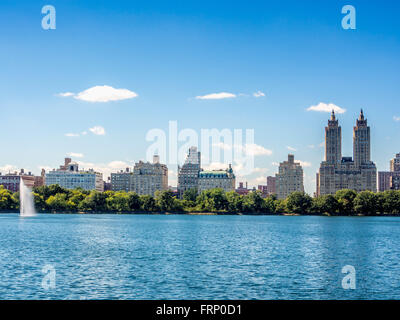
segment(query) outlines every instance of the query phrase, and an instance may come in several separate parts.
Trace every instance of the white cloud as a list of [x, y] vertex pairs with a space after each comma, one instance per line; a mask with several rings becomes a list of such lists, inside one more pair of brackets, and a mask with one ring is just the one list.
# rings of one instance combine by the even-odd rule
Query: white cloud
[[333, 109], [336, 113], [341, 114], [342, 114], [346, 112], [346, 109], [344, 109], [334, 104], [330, 103], [328, 104], [320, 102], [318, 105], [314, 105], [307, 108], [307, 111], [326, 112], [330, 113]]
[[13, 165], [8, 164], [0, 167], [0, 172], [6, 174], [10, 172], [14, 172], [17, 171], [17, 167]]
[[201, 96], [196, 96], [195, 99], [204, 100], [210, 100], [221, 99], [232, 98], [236, 98], [236, 95], [231, 93], [225, 92], [221, 92], [219, 93], [213, 93]]
[[254, 93], [253, 92], [253, 96], [257, 98], [261, 97], [265, 97], [265, 93], [261, 92], [262, 91], [258, 91]]
[[80, 169], [86, 169], [84, 170], [92, 169], [98, 172], [103, 173], [103, 180], [107, 180], [107, 177], [109, 177], [111, 173], [115, 173], [121, 171], [119, 170], [124, 170], [129, 167], [131, 169], [132, 165], [124, 161], [115, 160], [108, 163], [96, 163], [80, 161], [77, 161], [80, 167]]
[[173, 170], [168, 169], [168, 185], [171, 186], [177, 186], [177, 173]]
[[53, 167], [42, 165], [44, 166], [39, 166], [37, 167], [39, 170], [40, 173], [43, 168], [46, 172], [52, 171], [54, 168], [51, 168]]
[[246, 144], [245, 147], [245, 151], [247, 154], [251, 154], [255, 156], [266, 155], [268, 156], [273, 154], [272, 150], [267, 149], [260, 145], [254, 144]]
[[70, 157], [77, 158], [82, 158], [85, 156], [81, 153], [78, 153], [70, 152], [66, 154]]
[[263, 147], [263, 146], [255, 144], [245, 144], [244, 146], [240, 145], [231, 145], [226, 143], [221, 142], [213, 144], [213, 146], [216, 146], [224, 150], [233, 150], [234, 147], [236, 150], [244, 152], [247, 155], [259, 156], [266, 155], [270, 156], [273, 152], [273, 151]]
[[104, 127], [100, 126], [94, 126], [94, 127], [89, 129], [93, 134], [98, 135], [105, 135], [106, 133]]
[[272, 165], [274, 166], [278, 166], [281, 164], [278, 162], [272, 162]]
[[[94, 126], [94, 127], [87, 129], [91, 132], [96, 135], [105, 135], [106, 133], [104, 127], [100, 126]], [[86, 131], [84, 131], [80, 133], [66, 133], [65, 136], [68, 137], [78, 137], [82, 135], [82, 136], [87, 135], [88, 132]]]
[[319, 146], [320, 147], [325, 147], [325, 142], [324, 141], [320, 143]]
[[85, 90], [77, 94], [71, 92], [59, 93], [58, 96], [65, 97], [69, 97], [73, 96], [75, 99], [83, 101], [92, 102], [105, 102], [123, 100], [134, 98], [138, 96], [138, 94], [134, 92], [127, 89], [117, 89], [107, 85], [101, 86], [95, 86]]
[[315, 148], [315, 145], [311, 144], [312, 145], [308, 145], [308, 148], [313, 149]]
[[294, 161], [297, 163], [298, 163], [303, 167], [311, 167], [312, 165], [310, 162], [298, 160], [299, 161]]
[[296, 151], [298, 150], [290, 146], [287, 146], [287, 149], [291, 151]]
[[400, 116], [394, 116], [393, 119], [394, 121], [399, 122], [400, 120]]
[[64, 92], [66, 93], [61, 93], [57, 94], [58, 96], [63, 97], [67, 97], [74, 96], [75, 94], [71, 92]]

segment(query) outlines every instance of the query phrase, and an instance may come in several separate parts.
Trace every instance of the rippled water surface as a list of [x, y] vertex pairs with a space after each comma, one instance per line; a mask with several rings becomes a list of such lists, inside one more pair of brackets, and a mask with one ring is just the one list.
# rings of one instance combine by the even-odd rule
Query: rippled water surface
[[[0, 299], [400, 299], [400, 218], [356, 217], [215, 216], [159, 215], [42, 215], [23, 219], [14, 214], [0, 214]], [[342, 289], [342, 268], [347, 264], [356, 268], [356, 290], [346, 290]], [[45, 275], [42, 271], [45, 266], [55, 267], [55, 288], [46, 290], [42, 284]]]

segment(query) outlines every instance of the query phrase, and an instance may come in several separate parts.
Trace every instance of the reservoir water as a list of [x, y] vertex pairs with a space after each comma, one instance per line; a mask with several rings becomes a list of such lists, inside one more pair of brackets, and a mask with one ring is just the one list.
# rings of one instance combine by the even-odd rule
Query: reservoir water
[[[34, 217], [22, 218], [15, 214], [0, 214], [0, 299], [400, 299], [400, 217], [322, 217], [292, 216], [204, 216], [182, 215], [62, 215], [40, 214]], [[342, 286], [342, 279], [347, 275], [341, 271], [345, 265], [354, 266], [356, 288], [344, 290]]]

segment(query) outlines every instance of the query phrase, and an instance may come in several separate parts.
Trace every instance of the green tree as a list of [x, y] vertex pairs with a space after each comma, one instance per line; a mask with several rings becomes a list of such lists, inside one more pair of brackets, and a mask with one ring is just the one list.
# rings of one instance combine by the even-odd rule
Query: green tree
[[293, 192], [288, 196], [286, 204], [287, 205], [287, 209], [292, 213], [305, 214], [310, 213], [310, 211], [312, 204], [312, 198], [307, 194], [303, 192]]
[[312, 210], [315, 213], [321, 213], [336, 214], [339, 208], [339, 204], [337, 199], [332, 195], [322, 195], [324, 196], [317, 197], [313, 199]]
[[287, 207], [286, 203], [287, 205], [286, 199], [276, 199], [275, 201], [274, 199], [275, 213], [286, 213], [288, 211]]
[[183, 193], [183, 199], [189, 201], [195, 202], [198, 195], [198, 193], [196, 189], [192, 188], [187, 190]]
[[164, 190], [162, 191], [157, 191], [155, 195], [156, 204], [160, 209], [162, 211], [170, 211], [174, 210], [174, 195], [172, 191], [170, 190]]
[[44, 196], [35, 192], [33, 192], [34, 202], [34, 206], [36, 211], [40, 212], [48, 210], [48, 207], [44, 198]]
[[116, 193], [111, 193], [107, 194], [106, 202], [108, 210], [116, 212], [125, 212], [129, 211], [129, 197], [127, 193], [125, 192], [114, 192]]
[[80, 210], [86, 211], [99, 212], [106, 212], [107, 208], [107, 204], [106, 201], [107, 197], [105, 193], [100, 192], [92, 190], [90, 193], [84, 200], [80, 202], [79, 206], [78, 206]]
[[336, 200], [337, 199], [339, 206], [339, 214], [343, 215], [347, 215], [355, 213], [354, 212], [354, 199], [356, 198], [357, 194], [354, 190], [346, 189], [341, 189], [343, 190], [338, 190], [335, 195]]
[[276, 197], [268, 196], [270, 197], [268, 197], [264, 199], [265, 203], [265, 212], [268, 213], [275, 213], [276, 211]]
[[243, 210], [243, 196], [239, 195], [237, 192], [233, 191], [230, 191], [226, 193], [227, 205], [227, 210], [230, 212], [242, 212]]
[[381, 213], [394, 214], [399, 214], [400, 212], [400, 191], [390, 190], [389, 191], [385, 191], [383, 194], [383, 212]]
[[13, 195], [9, 190], [5, 189], [3, 185], [0, 185], [0, 210], [3, 211], [9, 210], [13, 210], [17, 209], [17, 204]]
[[128, 192], [128, 206], [130, 211], [133, 211], [140, 210], [142, 204], [141, 203], [140, 197], [134, 192]]
[[67, 196], [65, 193], [60, 193], [58, 194], [52, 195], [46, 200], [46, 204], [49, 209], [53, 212], [64, 212], [69, 210], [69, 208]]
[[196, 201], [197, 201], [199, 207], [203, 210], [214, 212], [215, 211], [221, 211], [226, 210], [228, 206], [228, 202], [224, 190], [220, 188], [216, 188], [216, 189], [205, 190], [198, 196]]
[[142, 205], [142, 209], [146, 212], [153, 212], [157, 210], [156, 202], [154, 198], [155, 197], [153, 197], [149, 195], [141, 195], [140, 198]]
[[265, 202], [261, 195], [261, 191], [252, 191], [243, 197], [243, 208], [245, 212], [252, 213], [261, 213], [265, 212]]
[[363, 191], [359, 193], [358, 193], [355, 199], [354, 200], [354, 208], [355, 212], [359, 214], [370, 215], [375, 215], [377, 212], [377, 204], [376, 200], [377, 200], [376, 196], [373, 192], [369, 191]]

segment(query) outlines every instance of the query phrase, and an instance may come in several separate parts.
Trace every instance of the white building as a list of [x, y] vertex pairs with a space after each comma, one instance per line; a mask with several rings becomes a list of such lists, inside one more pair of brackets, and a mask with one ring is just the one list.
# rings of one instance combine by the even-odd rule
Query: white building
[[69, 158], [65, 158], [65, 164], [58, 169], [54, 169], [46, 173], [45, 184], [48, 186], [57, 184], [64, 188], [69, 189], [74, 189], [79, 187], [85, 190], [95, 190], [100, 192], [104, 192], [104, 185], [102, 173], [96, 172], [92, 169], [87, 171], [79, 170], [79, 166], [78, 163], [74, 162]]
[[198, 192], [201, 193], [202, 191], [216, 188], [220, 188], [227, 192], [235, 190], [235, 176], [232, 169], [231, 165], [229, 165], [229, 169], [225, 170], [200, 171], [198, 177]]

